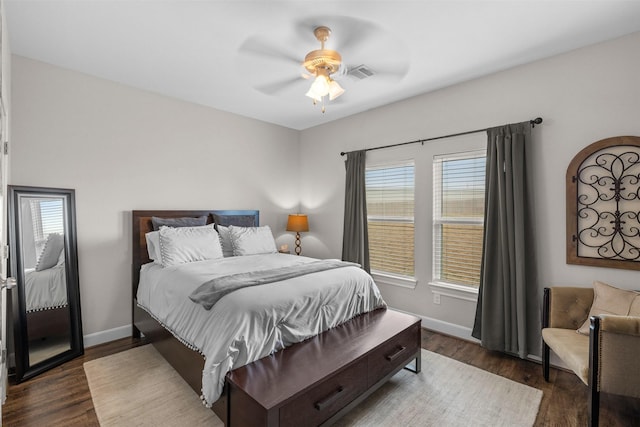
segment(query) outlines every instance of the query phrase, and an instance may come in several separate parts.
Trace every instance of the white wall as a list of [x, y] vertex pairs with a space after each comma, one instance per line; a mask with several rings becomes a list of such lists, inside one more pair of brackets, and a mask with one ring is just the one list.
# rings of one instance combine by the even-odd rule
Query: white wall
[[80, 288], [84, 334], [89, 336], [91, 344], [101, 340], [94, 335], [108, 330], [113, 337], [129, 332], [131, 320], [131, 209], [260, 209], [261, 223], [270, 225], [279, 243], [293, 244], [291, 233], [285, 233], [286, 215], [298, 210], [298, 184], [294, 178], [299, 172], [299, 133], [289, 129], [157, 95], [13, 55], [13, 105], [10, 184], [68, 188], [76, 189], [77, 230]]
[[[391, 144], [528, 120], [540, 116], [545, 122], [533, 130], [532, 158], [534, 183], [533, 190], [535, 230], [538, 237], [536, 255], [539, 281], [529, 301], [531, 340], [531, 353], [540, 355], [538, 338], [540, 302], [543, 287], [553, 285], [589, 286], [595, 279], [628, 289], [638, 289], [638, 272], [623, 270], [566, 265], [565, 258], [565, 175], [567, 166], [576, 153], [591, 143], [608, 137], [624, 135], [640, 135], [640, 32], [619, 39], [585, 48], [447, 88], [303, 131], [301, 137], [301, 190], [302, 210], [309, 213], [313, 231], [302, 238], [307, 255], [322, 257], [340, 257], [344, 202], [344, 159], [339, 152]], [[418, 254], [417, 263], [425, 263], [416, 271], [427, 271], [414, 290], [381, 285], [382, 294], [391, 306], [424, 316], [426, 325], [467, 337], [472, 326], [475, 303], [443, 296], [439, 306], [434, 305], [427, 283], [431, 276], [431, 256], [422, 258]]]
[[[300, 132], [160, 96], [19, 57], [13, 56], [12, 184], [76, 188], [79, 256], [84, 334], [96, 334], [113, 328], [124, 331], [130, 323], [130, 209], [160, 209], [259, 208], [263, 224], [271, 225], [280, 243], [293, 244], [291, 233], [285, 233], [286, 214], [299, 210], [309, 214], [311, 232], [303, 234], [303, 254], [318, 257], [341, 257], [344, 198], [344, 158], [338, 153], [543, 117], [544, 123], [534, 129], [532, 149], [537, 246], [538, 286], [529, 304], [533, 332], [537, 331], [541, 288], [554, 284], [587, 286], [596, 278], [627, 289], [637, 289], [637, 272], [565, 264], [565, 171], [572, 157], [587, 144], [611, 136], [640, 134], [640, 33], [635, 34], [451, 87]], [[381, 284], [383, 295], [391, 306], [421, 315], [431, 327], [462, 336], [470, 334], [475, 303], [443, 296], [439, 307], [433, 304], [429, 286], [431, 258], [419, 258], [421, 276], [415, 291]], [[534, 332], [531, 352], [539, 354]], [[429, 249], [430, 242], [420, 244]]]

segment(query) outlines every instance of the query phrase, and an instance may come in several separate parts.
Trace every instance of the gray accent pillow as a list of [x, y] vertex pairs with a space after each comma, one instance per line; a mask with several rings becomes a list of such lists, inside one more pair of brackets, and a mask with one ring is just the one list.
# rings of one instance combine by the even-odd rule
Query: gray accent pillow
[[36, 271], [42, 271], [54, 267], [58, 262], [62, 250], [64, 246], [64, 239], [62, 234], [54, 233], [48, 234], [48, 236], [35, 268]]
[[158, 231], [162, 226], [166, 226], [175, 228], [186, 227], [204, 226], [207, 222], [207, 215], [197, 217], [168, 218], [151, 217], [151, 219], [154, 231]]
[[227, 215], [213, 214], [214, 224], [222, 226], [228, 226], [253, 227], [257, 227], [256, 218], [254, 215]]
[[229, 257], [234, 256], [234, 252], [229, 227], [222, 226], [220, 225], [216, 225], [217, 230], [219, 235], [222, 249], [224, 257]]

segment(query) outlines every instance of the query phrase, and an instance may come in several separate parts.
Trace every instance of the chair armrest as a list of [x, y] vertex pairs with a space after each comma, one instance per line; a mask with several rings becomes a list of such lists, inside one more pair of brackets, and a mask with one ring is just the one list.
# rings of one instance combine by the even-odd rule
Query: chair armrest
[[612, 333], [640, 337], [640, 317], [634, 316], [606, 315], [600, 315], [600, 329], [601, 333]]
[[547, 327], [569, 329], [577, 329], [587, 320], [594, 298], [594, 292], [593, 288], [570, 287], [551, 287], [545, 289], [545, 295], [543, 311], [543, 327]]
[[593, 393], [602, 391], [636, 398], [640, 398], [640, 378], [636, 375], [640, 370], [640, 359], [638, 355], [640, 351], [640, 317], [636, 316], [600, 315], [590, 317], [590, 352], [589, 356], [590, 362], [589, 384]]

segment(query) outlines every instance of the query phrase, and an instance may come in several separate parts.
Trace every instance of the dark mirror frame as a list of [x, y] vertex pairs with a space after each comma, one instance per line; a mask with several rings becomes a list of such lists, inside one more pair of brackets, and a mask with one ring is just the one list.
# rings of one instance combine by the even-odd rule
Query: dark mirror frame
[[[67, 189], [9, 185], [8, 208], [10, 257], [10, 272], [17, 282], [17, 286], [11, 290], [15, 354], [15, 376], [16, 382], [21, 382], [83, 354], [84, 352], [81, 317], [78, 271], [76, 231], [75, 204], [75, 190]], [[19, 238], [21, 221], [20, 212], [20, 196], [39, 196], [37, 195], [56, 196], [64, 197], [66, 214], [64, 241], [66, 272], [67, 297], [70, 319], [70, 349], [32, 365], [29, 362], [29, 346], [27, 332], [27, 316], [24, 289], [24, 271], [22, 257], [22, 246]]]

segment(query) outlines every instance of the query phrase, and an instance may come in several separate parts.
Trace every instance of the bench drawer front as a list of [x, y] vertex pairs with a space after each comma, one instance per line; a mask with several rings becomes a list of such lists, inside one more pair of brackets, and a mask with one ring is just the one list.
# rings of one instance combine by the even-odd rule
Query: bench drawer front
[[401, 363], [417, 351], [419, 347], [419, 338], [420, 334], [419, 325], [415, 324], [379, 347], [370, 353], [368, 357], [368, 386], [371, 386], [398, 367]]
[[367, 361], [364, 357], [362, 360], [330, 377], [284, 406], [280, 410], [280, 426], [318, 425], [329, 418], [367, 389]]

